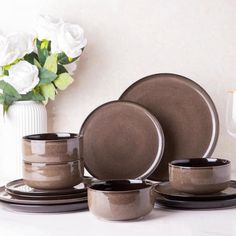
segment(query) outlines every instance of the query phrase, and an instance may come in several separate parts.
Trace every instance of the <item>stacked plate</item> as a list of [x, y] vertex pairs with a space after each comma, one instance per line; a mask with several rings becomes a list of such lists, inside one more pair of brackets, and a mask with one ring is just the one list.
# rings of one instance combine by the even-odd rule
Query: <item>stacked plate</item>
[[23, 211], [28, 212], [45, 212], [45, 213], [73, 211], [87, 209], [87, 190], [86, 185], [82, 183], [70, 189], [58, 190], [44, 190], [34, 189], [24, 184], [24, 180], [20, 179], [8, 183], [5, 187], [0, 187], [0, 199], [5, 207], [15, 210]]
[[236, 181], [231, 181], [229, 187], [222, 191], [217, 193], [211, 194], [198, 195], [183, 193], [178, 191], [171, 187], [170, 182], [165, 182], [155, 185], [155, 192], [158, 194], [156, 202], [163, 206], [181, 209], [205, 209], [212, 208], [231, 207], [236, 205]]

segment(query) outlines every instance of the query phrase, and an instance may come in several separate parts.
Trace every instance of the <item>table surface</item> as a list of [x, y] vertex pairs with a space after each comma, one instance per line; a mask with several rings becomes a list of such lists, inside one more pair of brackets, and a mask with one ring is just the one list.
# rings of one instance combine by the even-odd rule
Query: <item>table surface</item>
[[[53, 235], [62, 236], [69, 235], [104, 236], [108, 235], [117, 236], [133, 235], [138, 236], [150, 235], [154, 233], [161, 236], [171, 236], [175, 235], [190, 236], [199, 236], [212, 235], [216, 236], [220, 235], [225, 236], [236, 236], [236, 208], [204, 210], [175, 210], [157, 206], [155, 208], [149, 215], [142, 219], [135, 221], [117, 222], [105, 221], [98, 219], [87, 211], [67, 213], [27, 213], [17, 212], [5, 209], [1, 204], [0, 206], [0, 235], [3, 236], [26, 236], [30, 235], [39, 236], [55, 236]], [[233, 173], [234, 180], [236, 176], [236, 173]]]

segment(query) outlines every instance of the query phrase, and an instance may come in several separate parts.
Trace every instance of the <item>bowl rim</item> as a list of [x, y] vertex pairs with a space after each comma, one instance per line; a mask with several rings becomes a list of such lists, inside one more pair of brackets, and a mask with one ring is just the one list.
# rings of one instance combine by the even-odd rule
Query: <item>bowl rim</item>
[[38, 167], [51, 166], [64, 166], [76, 164], [78, 163], [78, 165], [81, 163], [83, 163], [83, 159], [78, 159], [73, 161], [57, 162], [31, 162], [23, 160], [23, 165], [32, 166]]
[[[115, 179], [113, 180], [101, 180], [92, 184], [88, 187], [88, 190], [93, 192], [108, 193], [116, 194], [125, 193], [129, 193], [134, 192], [141, 191], [145, 189], [151, 188], [154, 186], [151, 183], [144, 180], [138, 179], [133, 180], [131, 179], [124, 179], [126, 180], [120, 179]], [[95, 189], [93, 188], [94, 186], [106, 184], [110, 182], [111, 184], [115, 182], [119, 182], [124, 181], [127, 183], [125, 184], [140, 184], [140, 188], [127, 190], [116, 190], [118, 191], [110, 190], [105, 190]]]
[[[197, 169], [210, 169], [221, 168], [227, 166], [229, 166], [231, 163], [231, 161], [226, 159], [216, 158], [188, 158], [190, 159], [185, 159], [170, 161], [172, 162], [168, 163], [169, 168], [186, 169], [194, 170]], [[206, 166], [182, 166], [181, 163], [185, 164], [193, 160], [194, 161], [200, 161], [207, 160]], [[218, 165], [207, 165], [207, 163], [214, 162], [212, 161], [217, 161], [222, 162]]]
[[[28, 142], [60, 142], [64, 142], [70, 140], [74, 140], [79, 138], [83, 138], [81, 137], [83, 136], [76, 133], [64, 132], [48, 132], [44, 133], [40, 133], [28, 135], [22, 137], [22, 140]], [[55, 135], [59, 137], [58, 139], [54, 138], [48, 139], [44, 138], [37, 138], [37, 136], [45, 136], [47, 135]]]

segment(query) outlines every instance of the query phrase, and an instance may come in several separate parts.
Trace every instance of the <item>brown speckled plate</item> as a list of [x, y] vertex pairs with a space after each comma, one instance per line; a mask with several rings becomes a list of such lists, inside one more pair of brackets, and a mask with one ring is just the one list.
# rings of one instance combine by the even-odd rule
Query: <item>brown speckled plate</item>
[[26, 194], [28, 195], [16, 193], [11, 192], [6, 189], [5, 190], [6, 192], [11, 195], [17, 197], [33, 200], [46, 200], [44, 199], [51, 200], [63, 199], [76, 198], [87, 197], [87, 191], [86, 191], [79, 193], [65, 194], [59, 195], [61, 194], [55, 195], [50, 195], [40, 196], [32, 194]]
[[88, 209], [88, 204], [86, 200], [85, 202], [73, 203], [67, 204], [47, 205], [33, 205], [21, 204], [17, 204], [1, 202], [1, 205], [8, 210], [31, 213], [58, 213], [63, 212], [82, 211]]
[[85, 121], [82, 126], [80, 133], [83, 137], [83, 154], [86, 167], [90, 174], [98, 179], [106, 180], [107, 179], [126, 179], [145, 178], [151, 174], [158, 164], [162, 156], [164, 145], [164, 138], [161, 126], [155, 117], [146, 109], [136, 104], [130, 102], [114, 101], [105, 104], [99, 107], [92, 112]]
[[1, 201], [9, 203], [21, 204], [40, 205], [51, 205], [60, 204], [77, 203], [87, 201], [87, 196], [78, 197], [68, 198], [49, 199], [31, 199], [23, 197], [21, 197], [13, 195], [10, 194], [5, 191], [5, 187], [1, 187], [0, 190], [0, 201]]
[[170, 182], [165, 182], [155, 185], [155, 187], [154, 188], [157, 193], [165, 197], [165, 198], [177, 200], [191, 200], [195, 201], [214, 200], [222, 200], [227, 199], [236, 198], [236, 181], [230, 181], [229, 187], [222, 191], [217, 193], [211, 194], [197, 195], [180, 192], [174, 189], [170, 184]]
[[160, 195], [160, 196], [157, 197], [156, 202], [158, 204], [165, 207], [177, 209], [183, 209], [183, 210], [187, 209], [191, 210], [196, 209], [205, 209], [224, 208], [235, 208], [236, 206], [236, 198], [216, 200], [201, 200], [197, 201], [189, 200], [184, 200], [170, 199]]
[[34, 196], [39, 196], [43, 197], [54, 196], [62, 195], [75, 194], [82, 193], [87, 191], [87, 189], [84, 183], [82, 183], [73, 187], [73, 188], [68, 189], [54, 190], [47, 190], [35, 189], [30, 187], [25, 184], [23, 179], [19, 179], [10, 182], [5, 185], [7, 192], [17, 195]]
[[153, 180], [163, 181], [168, 179], [168, 163], [175, 159], [209, 157], [213, 152], [218, 138], [219, 128], [219, 123], [217, 111], [211, 99], [204, 89], [194, 82], [182, 76], [174, 74], [156, 74], [144, 78], [131, 85], [121, 96], [119, 100], [136, 102], [138, 104], [148, 109], [159, 121], [163, 129], [165, 137], [165, 149], [162, 160], [155, 170], [149, 178]]

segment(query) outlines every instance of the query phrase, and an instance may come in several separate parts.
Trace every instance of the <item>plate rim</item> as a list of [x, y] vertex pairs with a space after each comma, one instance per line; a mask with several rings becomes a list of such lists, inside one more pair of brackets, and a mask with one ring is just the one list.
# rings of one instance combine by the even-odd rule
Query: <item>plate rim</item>
[[[10, 203], [1, 201], [0, 204], [4, 207], [11, 210], [20, 212], [37, 213], [58, 213], [63, 212], [80, 211], [87, 210], [88, 208], [88, 203], [87, 201], [76, 203], [61, 204], [49, 205], [34, 205], [26, 204]], [[65, 210], [67, 209], [60, 210], [57, 208], [61, 208], [67, 206], [69, 206], [73, 208], [71, 209]], [[50, 209], [48, 210], [42, 210], [44, 209]]]
[[[9, 188], [9, 185], [11, 185], [15, 183], [16, 185], [18, 182], [22, 182], [22, 183], [27, 186], [28, 185], [24, 184], [24, 181], [21, 177], [21, 179], [17, 179], [9, 182], [4, 185], [4, 186], [8, 191], [12, 193], [16, 193], [17, 195], [17, 193], [22, 194], [22, 193], [26, 196], [29, 196], [30, 194], [31, 193], [24, 192], [18, 191], [20, 190], [12, 190], [12, 188]], [[82, 189], [78, 189], [73, 193], [78, 193], [85, 192], [87, 188], [86, 189], [85, 183], [81, 183], [84, 184], [84, 188]], [[46, 196], [42, 193], [36, 193], [35, 196]], [[63, 192], [59, 194], [64, 195], [71, 193], [70, 194], [74, 192]], [[47, 195], [49, 196], [54, 196], [55, 192], [56, 194], [56, 189], [54, 194], [53, 192], [52, 192]]]
[[202, 195], [196, 195], [192, 194], [192, 196], [180, 196], [167, 194], [157, 190], [158, 186], [171, 183], [168, 181], [162, 182], [155, 185], [154, 188], [155, 193], [156, 193], [170, 200], [187, 201], [194, 201], [198, 202], [205, 201], [212, 201], [227, 200], [236, 198], [236, 180], [230, 180], [230, 183], [228, 188], [231, 187], [231, 188], [235, 188], [235, 194], [228, 195], [224, 196], [215, 196], [212, 194], [207, 194], [206, 196]]
[[[219, 122], [219, 116], [215, 105], [212, 99], [205, 89], [200, 85], [196, 82], [182, 75], [181, 75], [174, 73], [156, 73], [141, 78], [133, 83], [120, 95], [119, 100], [122, 101], [129, 101], [125, 99], [125, 95], [137, 85], [144, 82], [155, 78], [156, 79], [159, 77], [167, 76], [171, 76], [176, 79], [179, 80], [183, 81], [193, 86], [189, 86], [195, 89], [203, 98], [206, 103], [211, 115], [212, 125], [213, 126], [212, 130], [211, 139], [207, 148], [202, 156], [202, 158], [209, 158], [213, 153], [216, 147], [216, 145], [218, 141], [220, 129]], [[149, 179], [158, 181], [162, 181], [165, 179], [161, 178], [152, 178], [150, 175]]]
[[[100, 109], [110, 104], [120, 103], [127, 104], [134, 106], [143, 111], [150, 119], [156, 128], [159, 144], [155, 159], [151, 166], [150, 166], [146, 172], [139, 176], [134, 179], [144, 179], [151, 175], [159, 164], [162, 158], [164, 151], [165, 143], [165, 139], [163, 130], [161, 125], [157, 118], [147, 109], [144, 107], [134, 102], [130, 101], [113, 100], [108, 102], [107, 102], [97, 107], [91, 112], [89, 114], [84, 121], [81, 126], [79, 134], [80, 135], [84, 136], [85, 128], [87, 122], [92, 116], [92, 115]], [[84, 165], [86, 170], [95, 178], [99, 179], [99, 177], [95, 175], [94, 174], [88, 167], [84, 157]]]
[[[158, 198], [154, 202], [162, 206], [175, 209], [187, 209], [191, 210], [196, 209], [208, 209], [221, 208], [236, 207], [236, 198], [226, 199], [211, 200], [207, 201], [208, 200], [197, 201], [179, 200], [169, 199], [163, 196], [158, 196]], [[198, 206], [195, 204], [204, 204], [204, 206]], [[183, 205], [183, 204], [187, 204], [188, 205]], [[222, 203], [221, 205], [219, 204]]]
[[[87, 191], [87, 190], [83, 192], [79, 193], [69, 194], [71, 193], [60, 195], [30, 195], [30, 194], [28, 195], [20, 194], [12, 192], [6, 189], [5, 190], [8, 194], [16, 197], [29, 199], [34, 200], [50, 200], [63, 199], [74, 198], [78, 198], [83, 197], [84, 194], [86, 197]], [[81, 195], [83, 196], [78, 196]]]
[[[46, 205], [44, 206], [51, 205], [59, 205], [66, 204], [79, 203], [85, 201], [86, 201], [89, 199], [86, 197], [71, 199], [67, 199], [49, 200], [37, 200], [23, 199], [25, 198], [19, 199], [6, 199], [2, 196], [0, 195], [0, 201], [2, 202], [18, 204], [31, 205]], [[10, 194], [5, 191], [5, 187], [3, 186], [1, 187], [0, 188], [0, 194], [3, 192], [6, 194], [11, 196]], [[53, 203], [53, 201], [56, 201], [56, 203]], [[45, 201], [45, 203], [41, 203], [44, 201]], [[29, 201], [29, 203], [26, 202]], [[68, 202], [65, 201], [67, 200]], [[51, 200], [51, 204], [50, 202]]]

